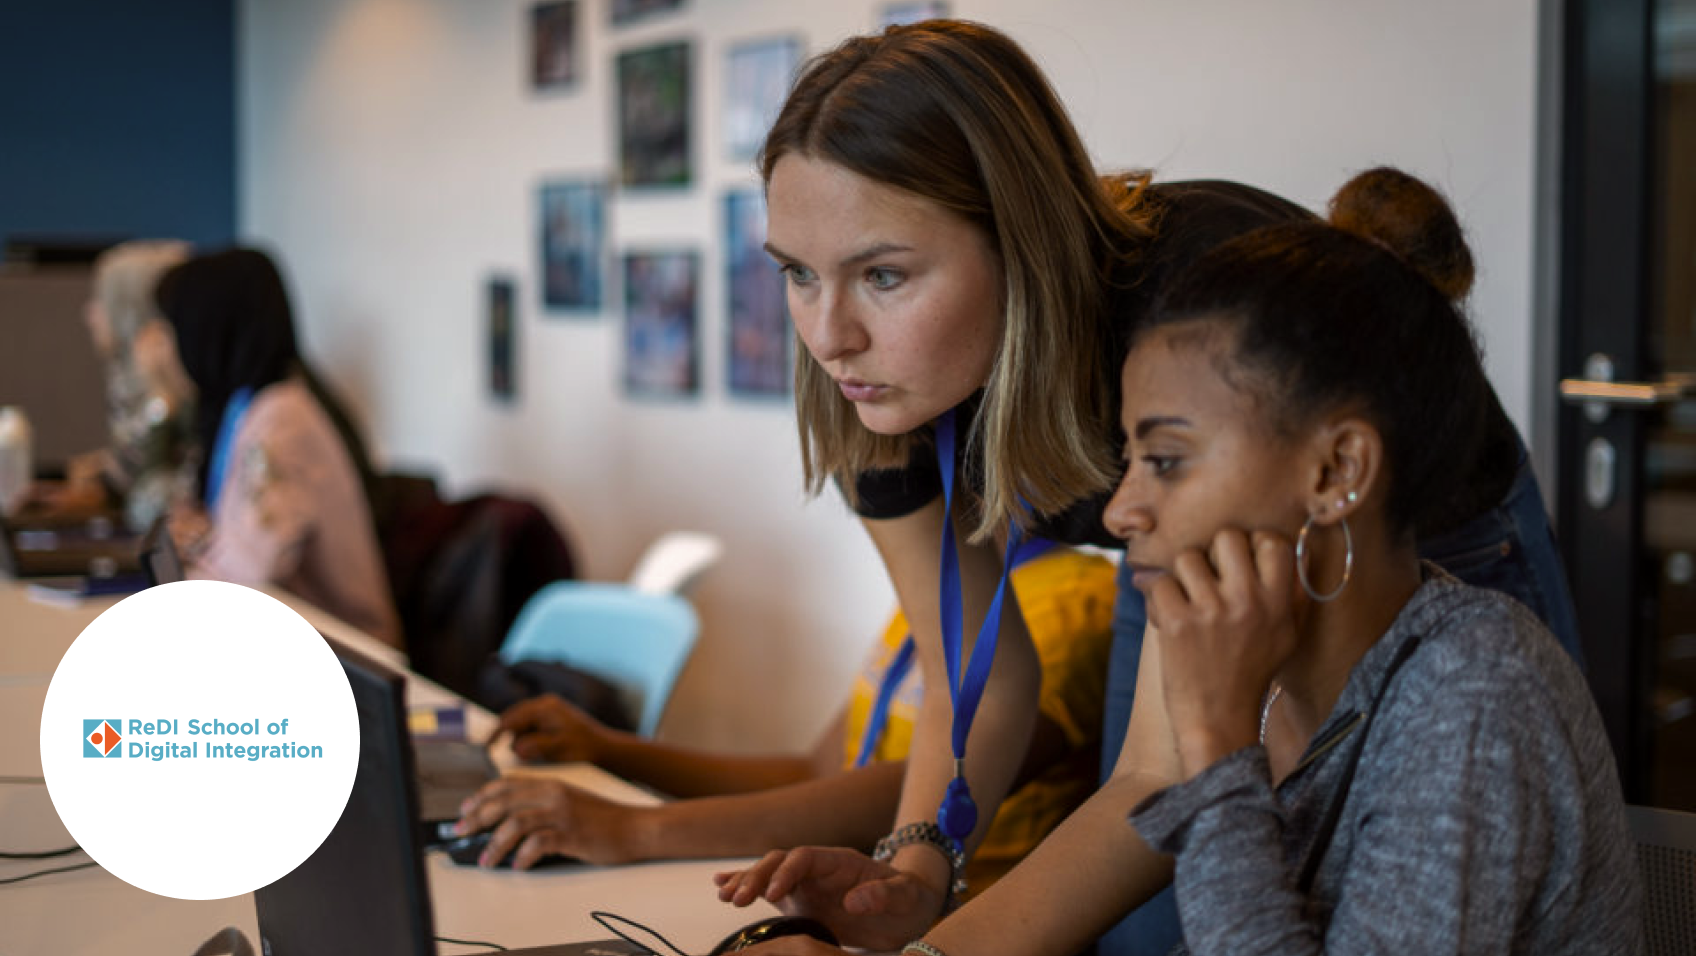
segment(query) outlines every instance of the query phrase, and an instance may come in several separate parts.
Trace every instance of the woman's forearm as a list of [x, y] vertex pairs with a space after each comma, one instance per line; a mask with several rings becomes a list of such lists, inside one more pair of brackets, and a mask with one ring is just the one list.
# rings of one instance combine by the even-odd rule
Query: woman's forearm
[[630, 836], [632, 859], [701, 858], [756, 856], [767, 851], [806, 845], [843, 846], [867, 850], [887, 832], [901, 787], [904, 763], [880, 763], [828, 776], [758, 792], [678, 801], [643, 811]]
[[1149, 899], [1171, 881], [1172, 860], [1149, 849], [1126, 820], [1130, 810], [1145, 797], [1166, 784], [1159, 778], [1128, 774], [1114, 778], [1080, 807], [1011, 872], [925, 935], [925, 939], [952, 956], [991, 952], [1013, 952], [1035, 956], [1067, 956], [1082, 951], [1132, 909]]
[[603, 730], [596, 751], [596, 764], [627, 780], [638, 782], [675, 797], [690, 798], [746, 793], [791, 785], [809, 780], [816, 774], [810, 757], [790, 754], [746, 755], [718, 753], [663, 743], [620, 731]]
[[1154, 630], [1148, 629], [1143, 643], [1132, 711], [1112, 778], [1000, 881], [925, 936], [945, 953], [1015, 952], [1038, 956], [1066, 956], [1084, 949], [1121, 918], [1172, 882], [1172, 858], [1154, 852], [1128, 822], [1129, 813], [1146, 797], [1178, 780], [1179, 770], [1161, 682], [1163, 664]]

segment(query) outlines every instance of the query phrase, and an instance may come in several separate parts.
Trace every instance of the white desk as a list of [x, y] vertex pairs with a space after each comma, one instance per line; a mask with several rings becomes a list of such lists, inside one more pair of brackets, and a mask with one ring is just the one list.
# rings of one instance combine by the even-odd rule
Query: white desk
[[[610, 868], [560, 868], [521, 873], [458, 867], [436, 852], [426, 858], [437, 935], [516, 947], [603, 938], [608, 934], [587, 915], [603, 908], [651, 926], [688, 952], [703, 952], [739, 926], [774, 911], [762, 903], [741, 911], [718, 902], [709, 876], [736, 863], [724, 861], [673, 862]], [[225, 926], [234, 926], [258, 943], [252, 895], [217, 901], [180, 901], [146, 893], [96, 867], [0, 887], [0, 956], [189, 956], [203, 940]], [[39, 738], [41, 709], [54, 666], [81, 630], [117, 599], [99, 598], [71, 608], [35, 603], [20, 584], [0, 577], [0, 777], [40, 778]], [[0, 850], [61, 848], [73, 842], [60, 822], [43, 785], [0, 783]], [[295, 598], [273, 591], [326, 634], [400, 667], [402, 656]], [[574, 765], [545, 771], [620, 800], [645, 801], [653, 797], [592, 767]], [[419, 677], [408, 676], [409, 703], [426, 704], [457, 700], [450, 692]], [[87, 859], [77, 855], [49, 861], [0, 861], [0, 879]], [[480, 708], [468, 707], [467, 725], [472, 735], [491, 733], [496, 718]], [[470, 948], [441, 943], [442, 954], [472, 953]], [[497, 763], [510, 764], [509, 754], [497, 754]]]

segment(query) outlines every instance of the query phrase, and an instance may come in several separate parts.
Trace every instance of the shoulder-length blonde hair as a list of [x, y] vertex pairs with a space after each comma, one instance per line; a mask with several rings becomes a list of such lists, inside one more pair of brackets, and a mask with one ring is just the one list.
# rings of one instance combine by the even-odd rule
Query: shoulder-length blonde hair
[[[984, 493], [971, 538], [980, 542], [1011, 519], [1028, 524], [1021, 498], [1038, 514], [1054, 514], [1077, 500], [1110, 489], [1118, 478], [1118, 449], [1108, 446], [1118, 412], [1111, 398], [1116, 359], [1102, 355], [1108, 346], [1106, 300], [1114, 258], [1149, 230], [1136, 202], [1147, 177], [1099, 178], [1061, 103], [1034, 62], [1006, 35], [978, 23], [935, 20], [851, 39], [807, 64], [763, 144], [759, 164], [767, 184], [779, 159], [792, 153], [837, 164], [876, 182], [921, 196], [983, 229], [1002, 265], [1005, 323], [975, 427], [965, 440], [968, 455], [981, 456]], [[816, 495], [834, 477], [853, 500], [855, 476], [868, 469], [903, 465], [918, 434], [883, 436], [866, 429], [833, 381], [798, 342], [795, 372], [797, 416], [807, 490]]]

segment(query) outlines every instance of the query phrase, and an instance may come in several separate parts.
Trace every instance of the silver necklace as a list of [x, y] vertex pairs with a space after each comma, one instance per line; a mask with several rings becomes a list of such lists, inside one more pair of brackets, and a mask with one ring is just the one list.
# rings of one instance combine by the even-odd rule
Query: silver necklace
[[1273, 684], [1263, 705], [1259, 726], [1259, 740], [1261, 744], [1265, 745], [1268, 719], [1271, 709], [1281, 692], [1281, 685]]

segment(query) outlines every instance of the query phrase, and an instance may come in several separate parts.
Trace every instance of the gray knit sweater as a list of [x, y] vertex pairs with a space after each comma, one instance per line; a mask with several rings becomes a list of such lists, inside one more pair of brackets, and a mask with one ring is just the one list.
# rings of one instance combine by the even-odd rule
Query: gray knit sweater
[[[1186, 944], [1198, 956], [1265, 954], [1639, 954], [1643, 948], [1638, 871], [1611, 752], [1587, 685], [1567, 655], [1528, 610], [1496, 593], [1468, 587], [1428, 565], [1427, 578], [1388, 631], [1355, 667], [1337, 704], [1295, 770], [1274, 790], [1262, 746], [1238, 750], [1187, 782], [1151, 796], [1131, 815], [1131, 822], [1153, 847], [1176, 856], [1175, 888]], [[1361, 758], [1329, 844], [1313, 847], [1323, 816], [1355, 751]], [[1311, 892], [1301, 893], [1297, 879], [1310, 853], [1321, 854]], [[1402, 644], [1420, 641], [1395, 675], [1386, 675]], [[1382, 701], [1368, 725], [1359, 720], [1383, 689]]]

